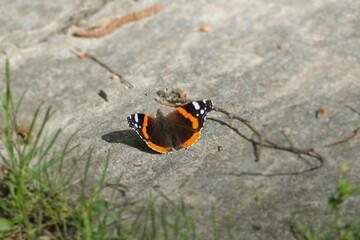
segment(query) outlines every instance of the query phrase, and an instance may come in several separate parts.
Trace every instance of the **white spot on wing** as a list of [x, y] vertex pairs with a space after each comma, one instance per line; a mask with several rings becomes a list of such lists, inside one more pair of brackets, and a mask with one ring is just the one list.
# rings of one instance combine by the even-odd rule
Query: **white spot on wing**
[[200, 110], [200, 114], [204, 115], [202, 114], [204, 114], [204, 110], [202, 109]]
[[138, 114], [135, 114], [135, 122], [138, 122]]
[[192, 102], [193, 105], [196, 110], [199, 110], [200, 108], [200, 106], [198, 102]]

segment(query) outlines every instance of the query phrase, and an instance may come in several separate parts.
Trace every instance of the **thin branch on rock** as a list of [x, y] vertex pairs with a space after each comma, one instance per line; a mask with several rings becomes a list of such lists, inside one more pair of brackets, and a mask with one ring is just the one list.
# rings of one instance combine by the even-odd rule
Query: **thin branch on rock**
[[307, 161], [305, 161], [315, 167], [319, 167], [323, 165], [325, 163], [325, 159], [318, 153], [312, 148], [308, 149], [301, 149], [290, 146], [285, 146], [278, 144], [277, 144], [266, 139], [263, 140], [272, 147], [276, 149], [288, 151], [293, 153], [306, 155], [310, 157], [313, 157], [318, 159], [320, 163], [317, 165], [312, 164]]
[[281, 130], [281, 132], [285, 139], [289, 144], [292, 148], [293, 144], [292, 142], [286, 134], [284, 130]]
[[130, 191], [130, 189], [126, 186], [122, 184], [118, 183], [105, 183], [105, 185], [103, 186], [108, 187], [119, 187], [120, 188], [121, 187], [127, 190], [128, 191]]
[[82, 9], [84, 8], [83, 3], [80, 3], [80, 5], [75, 7], [74, 11], [76, 11], [76, 14], [68, 16], [67, 15], [64, 19], [60, 19], [56, 22], [60, 22], [59, 23], [55, 25], [57, 26], [55, 30], [51, 32], [39, 41], [42, 42], [47, 41], [50, 37], [56, 34], [62, 33], [62, 34], [66, 32], [69, 28], [75, 25], [78, 25], [81, 20], [90, 16], [93, 15], [101, 10], [105, 5], [111, 1], [112, 0], [103, 0], [99, 1], [96, 1], [96, 4], [91, 4], [91, 8]]
[[354, 137], [359, 133], [360, 133], [360, 127], [358, 128], [355, 130], [354, 130], [353, 134], [352, 134], [345, 138], [341, 140], [325, 145], [325, 147], [328, 147], [343, 143], [349, 140]]
[[216, 106], [213, 106], [213, 110], [223, 113], [231, 119], [235, 119], [242, 122], [243, 123], [258, 136], [259, 140], [259, 146], [256, 150], [256, 161], [260, 161], [260, 157], [263, 145], [263, 140], [264, 140], [262, 136], [250, 123], [250, 121], [239, 117], [231, 113], [230, 113], [224, 109]]
[[[281, 132], [284, 137], [289, 144], [291, 148], [292, 146], [293, 148], [293, 144], [292, 142], [286, 134], [284, 130], [281, 131]], [[302, 156], [302, 153], [300, 153], [298, 154], [299, 158], [300, 158], [305, 162], [311, 166], [314, 166], [312, 163]]]
[[[312, 149], [302, 149], [293, 147], [291, 141], [289, 146], [284, 146], [273, 142], [265, 138], [252, 126], [248, 120], [239, 117], [231, 113], [220, 107], [213, 105], [213, 110], [223, 113], [231, 119], [235, 119], [243, 123], [252, 131], [256, 134], [259, 139], [259, 142], [252, 141], [254, 144], [258, 145], [256, 152], [256, 161], [260, 161], [261, 152], [264, 145], [263, 142], [267, 143], [266, 147], [269, 147], [281, 150], [287, 151], [301, 155], [301, 154], [318, 159], [319, 163], [316, 165], [312, 164], [306, 160], [306, 162], [316, 168], [323, 166], [326, 160], [318, 153]], [[164, 105], [174, 107], [178, 107], [193, 101], [193, 100], [186, 98], [186, 95], [183, 95], [181, 89], [175, 89], [169, 93], [159, 90], [156, 94], [160, 97], [155, 100]]]
[[87, 53], [78, 48], [74, 48], [81, 54], [77, 56], [80, 58], [86, 57], [88, 58], [99, 64], [101, 66], [107, 70], [111, 73], [117, 76], [123, 84], [124, 84], [129, 88], [133, 88], [133, 85], [124, 78], [121, 74], [117, 73], [104, 63], [99, 60], [94, 56]]
[[157, 6], [153, 7], [142, 10], [138, 12], [131, 13], [120, 18], [117, 18], [107, 25], [104, 29], [98, 30], [80, 30], [76, 31], [73, 35], [77, 37], [95, 38], [104, 36], [112, 32], [117, 28], [127, 23], [134, 21], [153, 15], [157, 13], [163, 8], [161, 4]]

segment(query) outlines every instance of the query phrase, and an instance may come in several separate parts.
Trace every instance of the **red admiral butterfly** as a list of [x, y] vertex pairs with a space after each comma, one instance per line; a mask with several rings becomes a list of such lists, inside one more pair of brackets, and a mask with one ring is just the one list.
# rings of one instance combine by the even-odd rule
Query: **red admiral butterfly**
[[168, 153], [174, 150], [172, 149], [178, 150], [190, 147], [193, 144], [200, 138], [200, 131], [204, 124], [207, 113], [212, 110], [212, 102], [209, 100], [204, 100], [202, 101], [195, 101], [178, 108], [166, 116], [159, 110], [157, 111], [156, 118], [149, 115], [140, 113], [131, 115], [127, 117], [129, 126], [134, 129], [147, 144], [148, 146], [156, 151], [163, 153]]

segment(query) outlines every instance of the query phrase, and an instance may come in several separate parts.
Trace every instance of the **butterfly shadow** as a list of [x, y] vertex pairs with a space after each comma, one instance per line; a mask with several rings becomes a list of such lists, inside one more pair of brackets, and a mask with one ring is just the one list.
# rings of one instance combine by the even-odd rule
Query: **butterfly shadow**
[[126, 130], [116, 131], [105, 134], [101, 137], [101, 139], [109, 143], [120, 143], [136, 148], [141, 151], [148, 153], [155, 154], [161, 154], [151, 149], [140, 137], [134, 130], [128, 129]]

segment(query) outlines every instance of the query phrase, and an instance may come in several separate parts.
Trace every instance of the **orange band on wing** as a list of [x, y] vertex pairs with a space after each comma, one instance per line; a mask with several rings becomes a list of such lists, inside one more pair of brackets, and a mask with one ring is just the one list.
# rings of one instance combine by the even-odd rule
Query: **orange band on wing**
[[165, 148], [157, 145], [150, 141], [146, 143], [148, 144], [147, 145], [151, 148], [159, 152], [163, 153], [167, 153], [171, 151], [171, 148]]
[[192, 123], [192, 127], [193, 129], [197, 129], [199, 126], [198, 119], [190, 114], [184, 109], [180, 107], [180, 108], [177, 109], [178, 112], [186, 118], [188, 118]]
[[180, 145], [181, 147], [185, 148], [189, 147], [198, 140], [200, 136], [200, 132], [195, 132], [191, 137], [191, 138], [187, 140], [187, 141]]
[[143, 134], [146, 139], [149, 139], [149, 135], [147, 134], [148, 118], [150, 116], [146, 115], [145, 114], [144, 119], [142, 131]]

